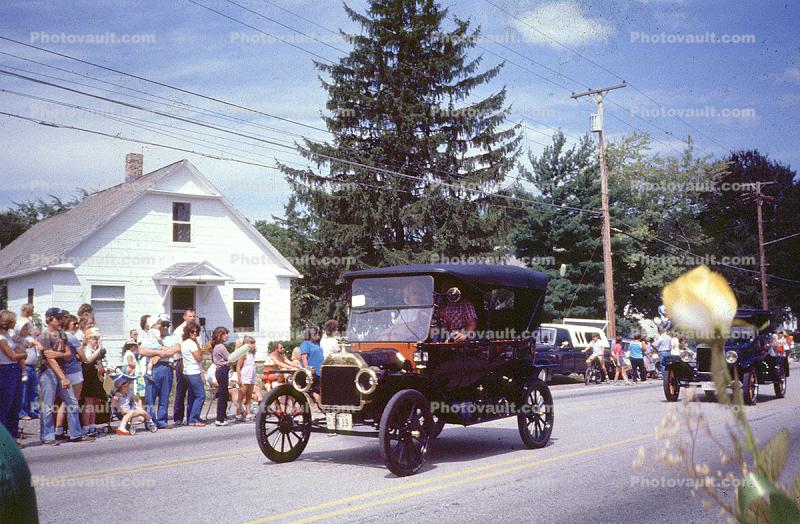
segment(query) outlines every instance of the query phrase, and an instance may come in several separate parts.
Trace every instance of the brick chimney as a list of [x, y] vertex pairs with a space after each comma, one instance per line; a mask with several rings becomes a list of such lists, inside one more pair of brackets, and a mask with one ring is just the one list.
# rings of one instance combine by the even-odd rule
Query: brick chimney
[[125, 158], [125, 182], [127, 183], [135, 181], [143, 175], [143, 154], [135, 153], [128, 153]]

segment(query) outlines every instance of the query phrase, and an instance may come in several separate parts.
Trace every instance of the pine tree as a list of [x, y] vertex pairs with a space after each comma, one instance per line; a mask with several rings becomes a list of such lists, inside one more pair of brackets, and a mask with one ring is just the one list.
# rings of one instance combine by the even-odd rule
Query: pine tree
[[[546, 147], [540, 156], [529, 155], [531, 170], [524, 170], [524, 176], [536, 189], [535, 194], [519, 188], [520, 195], [542, 204], [533, 204], [512, 221], [516, 224], [509, 238], [519, 258], [533, 261], [532, 268], [548, 273], [551, 277], [545, 302], [545, 319], [559, 320], [565, 317], [604, 318], [603, 270], [599, 212], [600, 208], [599, 175], [595, 146], [588, 137], [572, 147], [568, 147], [564, 135], [559, 132], [553, 138], [553, 145]], [[563, 279], [559, 273], [561, 264], [566, 264], [567, 272]]]
[[[336, 64], [315, 64], [327, 76], [321, 82], [328, 95], [326, 125], [334, 138], [323, 143], [306, 140], [300, 148], [316, 169], [300, 170], [281, 165], [304, 215], [297, 222], [309, 239], [308, 252], [318, 258], [356, 257], [360, 267], [372, 267], [472, 254], [490, 251], [496, 238], [482, 192], [492, 192], [515, 165], [520, 138], [515, 127], [506, 127], [505, 88], [475, 101], [470, 94], [496, 77], [503, 64], [479, 72], [481, 57], [467, 58], [479, 33], [466, 21], [455, 19], [452, 31], [444, 28], [448, 12], [431, 0], [371, 0], [365, 15], [344, 6], [350, 18], [361, 25], [361, 34], [345, 35], [353, 50]], [[343, 268], [318, 264], [307, 268], [304, 286], [321, 301], [306, 305], [300, 315], [315, 324], [326, 317], [342, 317], [343, 288], [335, 283]]]

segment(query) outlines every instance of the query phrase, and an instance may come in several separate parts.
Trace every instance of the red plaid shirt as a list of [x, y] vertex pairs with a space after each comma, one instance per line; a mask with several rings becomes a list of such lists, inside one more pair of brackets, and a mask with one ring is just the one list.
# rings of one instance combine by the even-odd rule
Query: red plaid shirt
[[456, 302], [447, 301], [442, 314], [448, 319], [449, 323], [447, 329], [451, 331], [456, 331], [463, 330], [470, 321], [478, 319], [473, 304], [468, 299], [463, 298]]

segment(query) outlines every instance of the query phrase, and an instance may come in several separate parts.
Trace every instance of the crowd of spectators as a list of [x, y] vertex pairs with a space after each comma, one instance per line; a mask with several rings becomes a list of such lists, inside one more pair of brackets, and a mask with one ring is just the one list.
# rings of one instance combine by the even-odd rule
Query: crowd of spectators
[[[75, 442], [96, 440], [103, 429], [121, 436], [131, 436], [139, 423], [152, 432], [179, 426], [201, 427], [205, 425], [202, 409], [208, 397], [217, 397], [215, 425], [226, 426], [233, 422], [253, 421], [253, 404], [261, 401], [264, 390], [286, 382], [288, 373], [304, 367], [313, 369], [313, 376], [318, 377], [322, 359], [331, 352], [340, 351], [336, 339], [338, 324], [331, 320], [324, 325], [324, 336], [315, 328], [308, 330], [304, 342], [290, 352], [280, 343], [272, 344], [268, 351], [262, 376], [258, 375], [256, 359], [257, 343], [253, 336], [245, 335], [230, 344], [228, 328], [221, 326], [214, 329], [208, 343], [201, 342], [204, 331], [198, 322], [194, 309], [185, 310], [180, 324], [173, 329], [168, 315], [162, 313], [141, 316], [139, 328], [130, 330], [122, 349], [120, 366], [109, 367], [100, 327], [96, 326], [92, 306], [84, 303], [74, 316], [68, 311], [55, 307], [47, 309], [42, 324], [37, 326], [32, 305], [25, 304], [18, 315], [8, 310], [0, 310], [0, 421], [23, 448], [20, 421], [39, 419], [39, 439], [43, 445], [57, 445], [64, 441]], [[318, 379], [313, 390], [318, 395]], [[227, 415], [232, 406], [232, 421]]]

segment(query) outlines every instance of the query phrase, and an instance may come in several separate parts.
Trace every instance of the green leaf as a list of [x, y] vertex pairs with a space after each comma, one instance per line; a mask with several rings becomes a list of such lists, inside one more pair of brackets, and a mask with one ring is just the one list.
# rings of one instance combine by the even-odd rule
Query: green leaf
[[765, 463], [767, 478], [775, 483], [778, 480], [787, 460], [790, 443], [788, 431], [784, 427], [771, 438], [763, 448], [762, 453]]
[[752, 473], [747, 476], [743, 485], [738, 488], [737, 492], [740, 516], [744, 516], [749, 508], [757, 501], [765, 497], [769, 497], [769, 512], [771, 524], [795, 524], [800, 522], [800, 509], [795, 501], [762, 475], [757, 473]]

